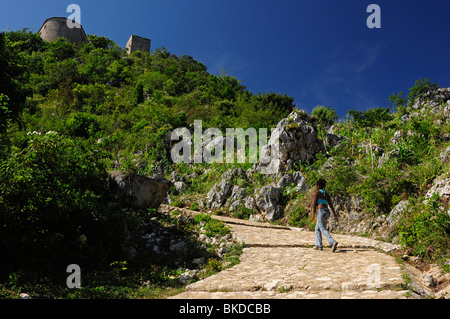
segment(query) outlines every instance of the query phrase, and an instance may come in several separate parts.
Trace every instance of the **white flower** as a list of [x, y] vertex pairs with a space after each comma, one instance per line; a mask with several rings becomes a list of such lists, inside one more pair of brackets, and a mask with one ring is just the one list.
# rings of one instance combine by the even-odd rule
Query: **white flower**
[[27, 132], [27, 135], [40, 135], [42, 134], [36, 131], [32, 131], [34, 132]]

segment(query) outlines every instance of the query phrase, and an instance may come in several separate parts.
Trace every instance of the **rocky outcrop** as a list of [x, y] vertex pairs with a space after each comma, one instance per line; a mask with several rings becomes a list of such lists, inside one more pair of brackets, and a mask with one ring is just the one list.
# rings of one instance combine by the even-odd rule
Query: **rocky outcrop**
[[157, 209], [163, 201], [168, 191], [168, 185], [147, 177], [134, 174], [130, 174], [119, 171], [113, 171], [109, 173], [109, 183], [111, 191], [116, 194], [131, 206], [141, 208], [153, 208]]
[[443, 177], [439, 177], [434, 181], [433, 185], [427, 193], [425, 197], [427, 198], [425, 199], [430, 199], [435, 193], [442, 199], [448, 201], [450, 198], [450, 177], [445, 178]]
[[264, 216], [266, 220], [271, 221], [275, 221], [281, 216], [282, 212], [282, 208], [279, 203], [281, 196], [281, 192], [280, 188], [274, 185], [268, 185], [263, 187], [259, 190], [255, 191], [255, 202], [257, 207], [262, 211]]
[[426, 106], [434, 112], [438, 112], [444, 109], [444, 114], [449, 117], [450, 113], [450, 88], [440, 88], [436, 90], [430, 91], [424, 94], [416, 99], [414, 104], [413, 104], [412, 108], [420, 111], [424, 109], [424, 106]]
[[288, 117], [281, 120], [272, 132], [267, 145], [263, 148], [262, 155], [262, 159], [255, 165], [258, 170], [267, 174], [278, 174], [287, 170], [288, 166], [288, 161], [292, 161], [313, 162], [315, 159], [315, 155], [325, 150], [323, 142], [318, 136], [318, 131], [316, 126], [312, 121], [309, 115], [303, 111], [294, 111]]
[[309, 188], [306, 182], [306, 180], [304, 176], [299, 172], [292, 172], [294, 173], [289, 173], [282, 176], [278, 182], [277, 185], [280, 189], [285, 190], [288, 195], [292, 193], [298, 192], [305, 193], [307, 192]]
[[294, 192], [306, 193], [309, 188], [303, 175], [299, 172], [293, 172], [282, 175], [278, 182], [274, 183], [255, 189], [253, 194], [248, 187], [252, 176], [250, 169], [247, 173], [241, 169], [230, 169], [222, 175], [221, 180], [215, 184], [207, 194], [206, 203], [206, 207], [210, 209], [219, 209], [225, 207], [230, 211], [237, 211], [240, 207], [244, 207], [249, 210], [254, 214], [251, 218], [257, 220], [275, 221], [281, 217], [283, 213], [283, 208], [280, 202], [284, 193], [288, 195]]
[[235, 178], [240, 178], [246, 181], [247, 177], [245, 171], [241, 169], [230, 169], [222, 175], [221, 180], [213, 186], [211, 190], [207, 193], [207, 208], [216, 209], [220, 208], [224, 206], [228, 198], [232, 195], [233, 191], [233, 182]]
[[[308, 162], [313, 162], [317, 154], [325, 151], [324, 144], [318, 136], [317, 128], [307, 113], [302, 111], [294, 111], [288, 117], [281, 120], [273, 131], [267, 144], [261, 152], [261, 157], [254, 167], [245, 172], [241, 169], [228, 170], [208, 193], [206, 207], [212, 209], [218, 209], [227, 206], [231, 212], [240, 207], [244, 207], [262, 215], [262, 219], [273, 221], [281, 217], [284, 208], [279, 204], [284, 192], [288, 195], [294, 192], [306, 193], [309, 188], [303, 175], [295, 169], [295, 163], [299, 161]], [[255, 189], [253, 195], [248, 195], [247, 184], [255, 173], [261, 173], [267, 176], [274, 176], [278, 182]], [[327, 140], [328, 147], [334, 147], [340, 144], [344, 139], [335, 134], [329, 134], [330, 136]], [[240, 185], [235, 185], [236, 178], [242, 181]], [[207, 146], [214, 147], [214, 140]]]
[[[425, 197], [425, 201], [423, 202], [427, 203], [430, 198], [435, 194], [437, 194], [438, 195], [441, 202], [449, 203], [450, 201], [450, 176], [448, 177], [441, 176], [436, 179], [433, 184], [429, 191], [427, 193]], [[450, 217], [450, 208], [447, 203], [447, 213]]]

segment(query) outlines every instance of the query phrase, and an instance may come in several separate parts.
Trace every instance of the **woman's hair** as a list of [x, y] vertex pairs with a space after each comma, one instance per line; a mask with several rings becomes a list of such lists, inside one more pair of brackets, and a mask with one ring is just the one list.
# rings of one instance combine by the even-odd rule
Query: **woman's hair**
[[326, 180], [322, 178], [321, 178], [317, 181], [316, 185], [318, 185], [320, 189], [321, 189], [325, 188], [326, 184]]

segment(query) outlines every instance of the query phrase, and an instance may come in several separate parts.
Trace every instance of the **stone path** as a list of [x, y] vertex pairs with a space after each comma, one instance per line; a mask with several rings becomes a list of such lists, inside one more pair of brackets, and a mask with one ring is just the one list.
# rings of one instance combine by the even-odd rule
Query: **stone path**
[[244, 242], [245, 246], [239, 264], [210, 277], [187, 286], [186, 291], [171, 298], [180, 299], [196, 298], [232, 299], [295, 298], [312, 299], [341, 298], [364, 299], [368, 298], [397, 299], [404, 299], [406, 292], [402, 287], [403, 282], [402, 275], [404, 271], [394, 258], [385, 253], [397, 249], [396, 245], [381, 242], [367, 238], [334, 234], [331, 235], [340, 243], [335, 253], [328, 248], [318, 252], [312, 248], [314, 244], [314, 232], [304, 230], [217, 216], [211, 216], [227, 223], [237, 239]]

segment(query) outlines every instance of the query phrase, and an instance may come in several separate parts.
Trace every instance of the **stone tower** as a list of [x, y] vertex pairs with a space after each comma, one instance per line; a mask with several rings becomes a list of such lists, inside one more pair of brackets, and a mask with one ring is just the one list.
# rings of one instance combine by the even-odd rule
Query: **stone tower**
[[80, 24], [74, 23], [74, 28], [69, 28], [67, 21], [69, 19], [62, 17], [54, 17], [46, 20], [38, 32], [41, 38], [45, 41], [51, 42], [55, 41], [60, 37], [66, 38], [69, 42], [74, 43], [84, 43], [88, 42], [87, 37], [83, 28]]
[[130, 54], [135, 51], [139, 50], [143, 52], [148, 52], [150, 53], [151, 44], [151, 40], [146, 38], [141, 37], [134, 35], [132, 35], [128, 41], [126, 47], [128, 54]]

